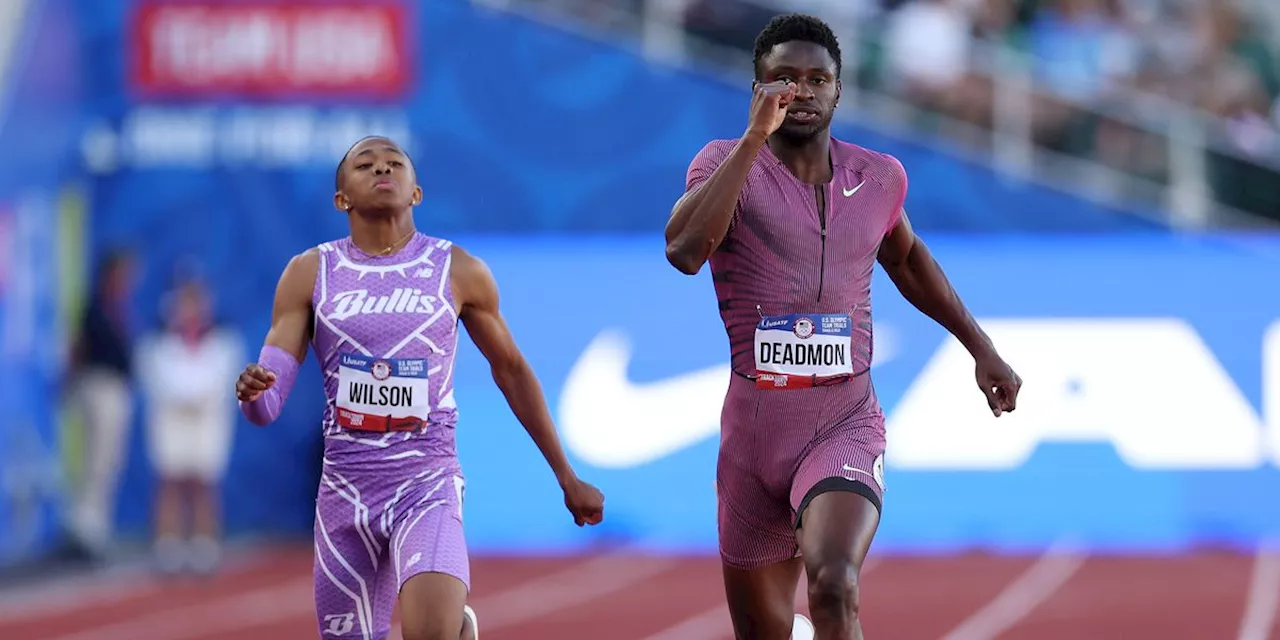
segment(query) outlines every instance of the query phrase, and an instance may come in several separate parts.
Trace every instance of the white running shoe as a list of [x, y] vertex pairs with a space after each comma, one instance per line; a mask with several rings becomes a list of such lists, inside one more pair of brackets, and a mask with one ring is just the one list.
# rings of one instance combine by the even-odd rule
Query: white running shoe
[[[478, 625], [476, 613], [469, 605], [464, 605], [464, 615], [467, 620], [469, 620], [473, 629], [473, 633], [475, 640], [479, 640]], [[809, 637], [810, 640], [813, 638], [813, 634], [811, 630]]]
[[795, 615], [792, 635], [791, 640], [814, 640], [816, 633], [815, 629], [810, 620], [803, 615], [797, 613]]

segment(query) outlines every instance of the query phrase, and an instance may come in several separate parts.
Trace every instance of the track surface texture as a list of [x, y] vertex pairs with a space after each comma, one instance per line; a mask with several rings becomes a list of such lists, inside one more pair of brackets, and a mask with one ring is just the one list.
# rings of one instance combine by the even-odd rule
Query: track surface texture
[[[873, 640], [1064, 640], [1093, 639], [1280, 640], [1280, 554], [1211, 551], [1174, 555], [1091, 555], [1066, 549], [1052, 549], [1041, 555], [873, 556], [864, 569], [862, 610], [866, 635]], [[159, 579], [139, 569], [106, 571], [87, 577], [57, 579], [0, 591], [0, 638], [30, 640], [280, 640], [317, 638], [311, 598], [311, 549], [283, 546], [244, 552], [230, 560], [219, 575], [206, 579]], [[478, 612], [483, 640], [557, 640], [580, 637], [603, 637], [615, 640], [729, 640], [732, 636], [723, 599], [718, 560], [711, 558], [620, 554], [554, 558], [474, 557], [472, 604]], [[798, 610], [807, 611], [802, 591], [797, 593]]]

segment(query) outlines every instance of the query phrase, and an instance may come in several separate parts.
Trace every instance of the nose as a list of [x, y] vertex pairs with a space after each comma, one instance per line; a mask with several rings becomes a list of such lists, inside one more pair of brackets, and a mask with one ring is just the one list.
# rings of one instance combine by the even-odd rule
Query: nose
[[390, 164], [386, 162], [380, 162], [375, 165], [374, 171], [375, 175], [383, 175], [391, 173], [392, 168]]
[[804, 100], [806, 101], [815, 98], [815, 93], [811, 84], [805, 81], [802, 81], [796, 84], [795, 95], [795, 99]]

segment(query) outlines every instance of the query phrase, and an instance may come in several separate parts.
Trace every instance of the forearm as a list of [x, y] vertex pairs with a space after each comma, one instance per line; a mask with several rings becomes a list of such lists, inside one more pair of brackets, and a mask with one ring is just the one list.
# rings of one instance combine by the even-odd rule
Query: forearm
[[966, 308], [944, 273], [923, 242], [916, 242], [901, 264], [889, 271], [889, 275], [904, 298], [921, 312], [932, 319], [949, 332], [975, 357], [983, 356], [995, 351], [991, 341]]
[[562, 486], [575, 476], [561, 444], [543, 395], [539, 381], [527, 362], [521, 360], [504, 366], [493, 368], [493, 377], [512, 411], [536, 445], [552, 470], [557, 480]]
[[270, 424], [279, 417], [296, 378], [300, 363], [295, 357], [283, 349], [272, 345], [265, 345], [260, 353], [258, 364], [277, 376], [275, 383], [251, 401], [239, 401], [239, 407], [243, 415], [255, 425], [262, 426]]
[[677, 203], [666, 229], [667, 256], [670, 263], [686, 274], [694, 275], [727, 233], [739, 197], [755, 158], [766, 141], [765, 137], [747, 133], [704, 183]]

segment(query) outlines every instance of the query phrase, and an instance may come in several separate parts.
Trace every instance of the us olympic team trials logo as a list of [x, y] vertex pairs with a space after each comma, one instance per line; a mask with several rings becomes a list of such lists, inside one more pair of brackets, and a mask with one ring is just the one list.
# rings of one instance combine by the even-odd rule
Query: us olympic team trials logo
[[390, 364], [384, 360], [378, 360], [372, 363], [370, 371], [372, 376], [377, 380], [382, 381], [390, 377], [391, 371]]
[[813, 335], [814, 331], [814, 324], [812, 320], [808, 318], [802, 317], [795, 321], [794, 332], [797, 337], [801, 339], [807, 339]]

